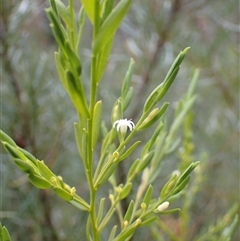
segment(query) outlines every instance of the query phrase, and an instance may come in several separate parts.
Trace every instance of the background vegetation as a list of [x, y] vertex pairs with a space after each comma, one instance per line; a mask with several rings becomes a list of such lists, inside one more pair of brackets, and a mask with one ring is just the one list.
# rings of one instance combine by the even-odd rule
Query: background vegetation
[[[203, 160], [204, 168], [201, 184], [198, 188], [194, 202], [189, 211], [190, 231], [185, 240], [191, 240], [206, 230], [210, 224], [216, 224], [233, 204], [239, 200], [239, 52], [239, 24], [238, 2], [233, 0], [226, 1], [188, 0], [136, 0], [133, 4], [117, 35], [107, 70], [100, 88], [100, 97], [104, 104], [104, 119], [109, 127], [112, 104], [119, 95], [123, 78], [131, 56], [136, 61], [134, 80], [134, 101], [126, 117], [136, 119], [146, 97], [157, 83], [162, 81], [168, 69], [178, 52], [190, 45], [191, 49], [185, 59], [180, 72], [168, 96], [171, 103], [169, 110], [169, 120], [172, 120], [177, 100], [186, 92], [193, 69], [197, 67], [201, 70], [197, 88], [198, 99], [192, 112], [193, 149], [191, 153], [196, 160]], [[46, 0], [36, 1], [24, 0], [18, 1], [3, 1], [1, 13], [1, 129], [14, 138], [17, 144], [27, 149], [40, 159], [44, 159], [53, 170], [63, 176], [66, 182], [76, 187], [83, 197], [87, 188], [81, 164], [78, 159], [77, 149], [74, 140], [73, 123], [76, 119], [75, 112], [58, 78], [52, 54], [56, 48], [44, 10], [47, 5]], [[27, 178], [15, 166], [10, 157], [2, 150], [1, 170], [0, 216], [1, 220], [11, 233], [13, 240], [38, 241], [62, 241], [81, 240], [81, 236], [85, 235], [86, 213], [76, 214], [75, 209], [63, 202], [50, 192], [38, 190], [27, 182]], [[87, 23], [84, 33], [84, 38], [81, 56], [89, 61], [90, 25]], [[174, 234], [181, 232], [179, 216], [166, 217], [162, 223], [173, 229]], [[181, 157], [181, 149], [178, 154], [169, 156], [169, 160], [164, 164], [165, 178]], [[151, 232], [160, 232], [165, 228], [159, 224], [160, 228]], [[88, 75], [86, 70], [85, 75], [85, 85], [88, 85]], [[149, 234], [140, 233], [145, 241]], [[239, 240], [239, 233], [235, 235], [235, 240]], [[137, 234], [134, 240], [140, 240]], [[160, 180], [159, 189], [163, 186]], [[78, 7], [79, 2], [75, 1]]]

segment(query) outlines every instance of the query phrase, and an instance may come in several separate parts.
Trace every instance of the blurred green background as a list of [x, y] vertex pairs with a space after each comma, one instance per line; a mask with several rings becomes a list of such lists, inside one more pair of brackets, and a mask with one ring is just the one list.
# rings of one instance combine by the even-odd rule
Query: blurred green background
[[[179, 74], [167, 97], [167, 101], [171, 102], [168, 119], [171, 121], [177, 102], [187, 90], [192, 73], [195, 68], [201, 69], [197, 88], [198, 98], [193, 110], [193, 141], [195, 146], [194, 153], [196, 159], [206, 153], [203, 183], [197, 195], [191, 211], [191, 224], [194, 231], [187, 239], [191, 240], [211, 224], [215, 224], [235, 202], [239, 202], [239, 174], [239, 59], [239, 2], [234, 0], [197, 0], [135, 0], [117, 34], [106, 72], [100, 85], [99, 99], [103, 99], [104, 109], [103, 118], [109, 128], [112, 105], [120, 94], [121, 86], [130, 58], [135, 59], [136, 65], [132, 82], [134, 87], [134, 99], [126, 114], [128, 118], [136, 120], [147, 96], [155, 86], [161, 82], [179, 51], [190, 45], [191, 48], [183, 63]], [[57, 47], [50, 30], [48, 20], [44, 11], [48, 4], [45, 0], [34, 1], [30, 0], [3, 1], [1, 12], [1, 129], [13, 137], [17, 144], [32, 152], [38, 159], [42, 159], [58, 174], [64, 177], [67, 183], [76, 187], [79, 194], [87, 199], [88, 188], [74, 139], [73, 122], [77, 120], [76, 114], [59, 80], [53, 58], [53, 54]], [[1, 169], [0, 218], [11, 234], [13, 240], [36, 241], [65, 241], [84, 240], [85, 233], [86, 213], [77, 213], [74, 208], [62, 201], [50, 191], [40, 191], [28, 183], [26, 176], [17, 169], [11, 159], [1, 147]], [[83, 73], [85, 87], [88, 91], [91, 33], [91, 26], [87, 21], [82, 42], [81, 57], [84, 67]], [[166, 177], [176, 162], [176, 156], [162, 175]], [[140, 231], [142, 236], [135, 235], [134, 240], [148, 240], [148, 235]], [[234, 236], [236, 241], [240, 239], [239, 233]], [[155, 187], [162, 187], [163, 183], [159, 182]], [[78, 10], [80, 1], [75, 1]], [[177, 222], [177, 217], [173, 217], [173, 221]], [[103, 195], [108, 193], [107, 187]], [[148, 137], [149, 132], [143, 139]]]

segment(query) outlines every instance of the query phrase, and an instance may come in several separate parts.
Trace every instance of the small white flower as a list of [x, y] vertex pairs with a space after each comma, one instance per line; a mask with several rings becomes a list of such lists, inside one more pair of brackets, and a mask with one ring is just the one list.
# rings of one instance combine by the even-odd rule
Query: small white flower
[[128, 131], [127, 130], [128, 127], [131, 132], [135, 127], [135, 124], [130, 120], [125, 119], [121, 119], [116, 121], [115, 121], [113, 125], [113, 129], [114, 128], [118, 129], [116, 130], [119, 131], [124, 134]]
[[164, 202], [156, 208], [158, 209], [157, 210], [160, 212], [161, 212], [167, 209], [169, 205], [169, 202]]

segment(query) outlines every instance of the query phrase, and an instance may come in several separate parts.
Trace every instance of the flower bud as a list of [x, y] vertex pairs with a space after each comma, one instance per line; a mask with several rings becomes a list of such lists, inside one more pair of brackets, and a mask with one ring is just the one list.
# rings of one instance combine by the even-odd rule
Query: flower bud
[[70, 191], [70, 192], [73, 197], [76, 193], [76, 188], [74, 187], [72, 187]]
[[168, 208], [169, 204], [169, 202], [163, 202], [162, 204], [157, 207], [157, 210], [160, 212], [164, 211]]

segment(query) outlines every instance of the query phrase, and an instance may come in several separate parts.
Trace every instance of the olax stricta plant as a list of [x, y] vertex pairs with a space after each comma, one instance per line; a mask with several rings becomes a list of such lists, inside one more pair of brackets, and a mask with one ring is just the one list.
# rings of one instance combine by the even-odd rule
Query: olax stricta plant
[[[123, 83], [120, 97], [113, 106], [112, 113], [107, 115], [112, 124], [108, 130], [102, 119], [102, 100], [98, 100], [98, 90], [101, 86], [101, 80], [106, 68], [111, 51], [115, 34], [124, 17], [132, 4], [132, 0], [122, 0], [115, 4], [113, 0], [98, 1], [94, 0], [81, 0], [82, 6], [78, 14], [75, 13], [73, 0], [69, 0], [69, 6], [65, 6], [60, 0], [50, 0], [50, 7], [46, 10], [54, 36], [58, 46], [58, 51], [54, 54], [59, 77], [76, 110], [78, 119], [74, 124], [74, 131], [80, 158], [84, 168], [89, 189], [89, 201], [79, 195], [75, 187], [70, 187], [62, 177], [52, 171], [43, 161], [39, 160], [27, 151], [21, 148], [5, 133], [1, 130], [1, 140], [6, 150], [12, 157], [17, 167], [26, 174], [29, 181], [39, 189], [51, 189], [62, 199], [75, 207], [80, 212], [88, 212], [88, 218], [86, 226], [86, 240], [98, 241], [103, 240], [103, 230], [109, 230], [108, 241], [124, 241], [129, 240], [139, 228], [150, 225], [157, 220], [164, 214], [179, 212], [181, 207], [177, 208], [171, 208], [171, 202], [179, 197], [189, 182], [191, 173], [200, 162], [192, 162], [180, 173], [174, 173], [167, 182], [162, 184], [162, 189], [153, 191], [154, 181], [159, 179], [163, 158], [168, 154], [174, 151], [179, 144], [178, 132], [184, 119], [196, 100], [195, 89], [198, 72], [195, 72], [187, 93], [181, 101], [176, 111], [173, 123], [167, 127], [165, 115], [169, 102], [161, 103], [166, 94], [177, 76], [181, 64], [189, 49], [185, 49], [179, 53], [169, 70], [164, 80], [160, 80], [160, 84], [154, 89], [146, 100], [139, 120], [127, 119], [124, 112], [130, 106], [133, 95], [133, 88], [130, 83], [133, 74], [134, 62], [131, 58]], [[90, 93], [86, 93], [82, 73], [83, 60], [78, 56], [86, 18], [88, 18], [92, 26], [92, 42], [90, 70]], [[116, 175], [120, 163], [126, 161], [131, 163], [125, 180], [117, 181]], [[155, 129], [152, 135], [145, 144], [139, 142], [141, 133], [146, 131], [154, 125]], [[100, 197], [99, 190], [109, 182], [110, 186], [109, 197]], [[3, 241], [10, 240], [9, 234], [4, 226]], [[134, 152], [138, 148], [142, 148], [137, 159], [132, 158]], [[129, 200], [127, 209], [123, 210], [122, 201]], [[118, 217], [119, 223], [112, 222], [114, 214]], [[132, 189], [133, 184], [137, 185], [141, 180], [134, 193]], [[101, 146], [100, 151], [96, 147], [98, 142]], [[160, 103], [161, 107], [157, 107]]]

